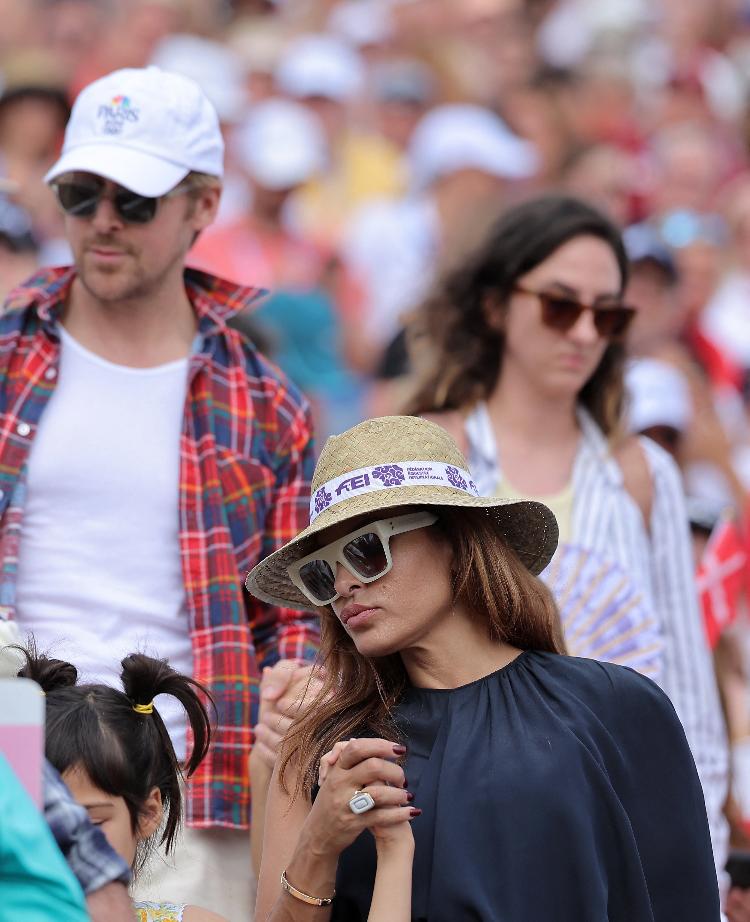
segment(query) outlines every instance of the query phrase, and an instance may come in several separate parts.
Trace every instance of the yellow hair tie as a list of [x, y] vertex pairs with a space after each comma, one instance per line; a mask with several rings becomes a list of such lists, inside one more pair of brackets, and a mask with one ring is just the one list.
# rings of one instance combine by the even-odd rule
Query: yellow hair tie
[[135, 704], [132, 709], [137, 713], [143, 715], [149, 715], [153, 714], [154, 708], [153, 702], [146, 704]]

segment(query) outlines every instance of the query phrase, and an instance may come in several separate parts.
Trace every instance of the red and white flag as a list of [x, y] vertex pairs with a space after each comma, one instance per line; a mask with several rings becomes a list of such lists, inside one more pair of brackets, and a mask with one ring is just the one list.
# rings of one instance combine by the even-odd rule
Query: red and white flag
[[741, 594], [746, 585], [748, 564], [748, 545], [734, 517], [726, 516], [718, 522], [710, 536], [696, 575], [699, 596], [708, 641], [711, 648], [715, 647], [720, 635], [736, 619]]

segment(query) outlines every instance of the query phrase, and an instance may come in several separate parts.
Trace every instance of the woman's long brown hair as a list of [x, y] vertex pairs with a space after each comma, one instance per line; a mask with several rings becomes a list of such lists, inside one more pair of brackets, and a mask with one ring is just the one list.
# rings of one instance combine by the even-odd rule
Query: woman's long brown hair
[[[587, 204], [570, 196], [547, 195], [515, 206], [500, 217], [481, 246], [463, 264], [445, 276], [415, 315], [409, 329], [416, 367], [416, 387], [404, 411], [411, 414], [466, 409], [490, 395], [501, 373], [504, 341], [502, 333], [491, 326], [486, 309], [490, 302], [504, 308], [518, 280], [574, 237], [595, 236], [610, 246], [620, 268], [622, 292], [627, 284], [628, 261], [619, 231], [609, 219]], [[579, 403], [588, 410], [605, 435], [615, 434], [623, 407], [625, 346], [619, 342], [610, 343], [597, 369], [579, 394]]]
[[[330, 608], [321, 610], [321, 639], [320, 660], [325, 668], [323, 687], [305, 713], [295, 723], [286, 737], [281, 756], [280, 775], [282, 786], [287, 771], [292, 763], [298, 775], [294, 796], [310, 796], [317, 777], [320, 758], [338, 742], [354, 736], [370, 735], [396, 740], [399, 736], [393, 712], [409, 682], [399, 654], [369, 659], [358, 652], [354, 643]], [[500, 535], [491, 510], [450, 507], [430, 508], [439, 514], [436, 537], [449, 542], [453, 549], [452, 579], [455, 600], [486, 625], [488, 641], [504, 642], [519, 648], [560, 653], [565, 652], [559, 616], [554, 599], [544, 583], [530, 573]]]

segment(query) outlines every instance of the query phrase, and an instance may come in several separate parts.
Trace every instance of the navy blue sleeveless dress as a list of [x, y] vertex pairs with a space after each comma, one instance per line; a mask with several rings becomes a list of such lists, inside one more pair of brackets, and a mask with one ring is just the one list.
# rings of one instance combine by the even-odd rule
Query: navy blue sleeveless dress
[[[629, 669], [609, 664], [540, 652], [524, 652], [511, 664], [485, 678], [453, 690], [408, 689], [396, 715], [407, 745], [406, 775], [422, 815], [412, 822], [416, 845], [413, 882], [413, 920], [431, 922], [719, 922], [718, 890], [702, 791], [684, 732], [669, 700], [654, 683]], [[366, 831], [340, 857], [332, 919], [336, 922], [366, 922], [372, 893], [376, 858], [373, 838]]]

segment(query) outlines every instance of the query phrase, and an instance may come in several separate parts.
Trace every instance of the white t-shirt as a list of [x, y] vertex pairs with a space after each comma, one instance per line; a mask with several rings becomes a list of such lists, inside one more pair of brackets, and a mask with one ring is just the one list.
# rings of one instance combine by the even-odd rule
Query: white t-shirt
[[[92, 354], [62, 329], [59, 382], [41, 418], [29, 458], [17, 577], [17, 615], [22, 631], [33, 631], [40, 649], [76, 665], [83, 680], [119, 686], [120, 660], [132, 651], [167, 658], [174, 669], [192, 675], [192, 656], [179, 545], [179, 445], [187, 387], [188, 358], [145, 370], [116, 365]], [[170, 697], [156, 702], [167, 724], [179, 758], [185, 757], [186, 720], [181, 706]]]

